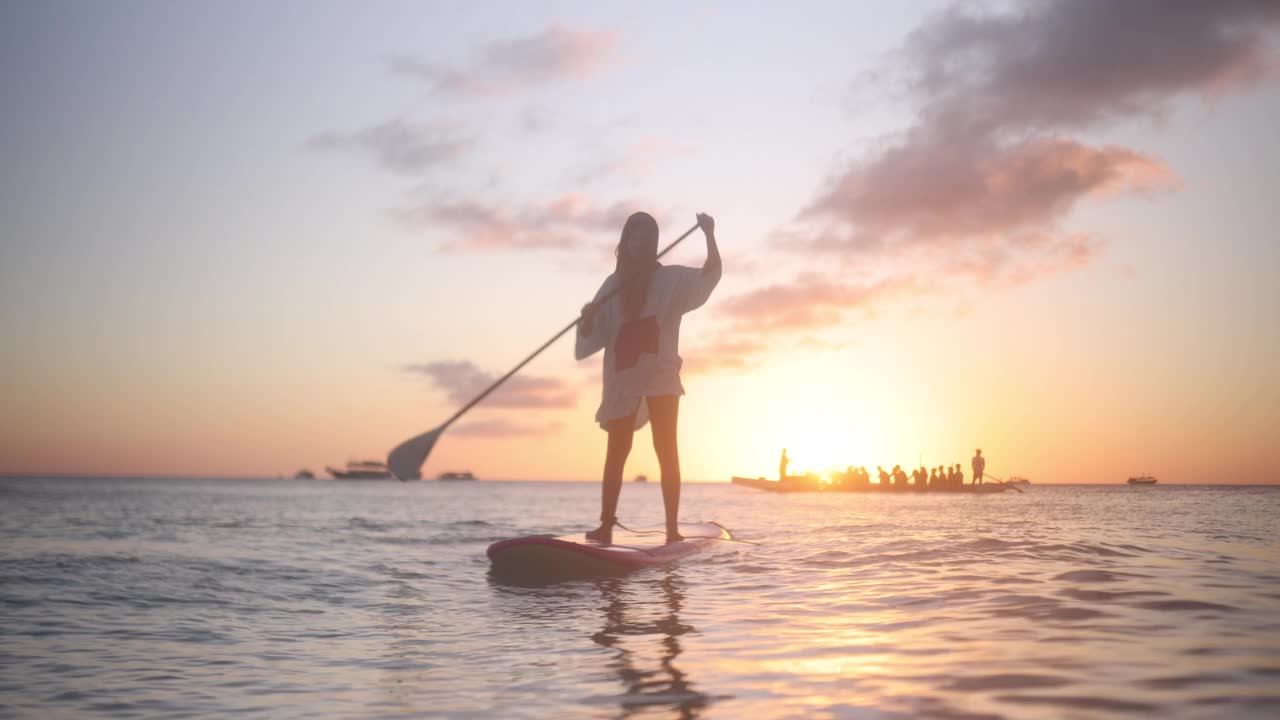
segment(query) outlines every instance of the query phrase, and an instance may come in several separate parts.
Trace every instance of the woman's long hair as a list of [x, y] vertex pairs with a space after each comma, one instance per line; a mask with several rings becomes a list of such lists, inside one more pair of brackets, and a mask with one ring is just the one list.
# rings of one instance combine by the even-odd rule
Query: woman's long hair
[[624, 225], [616, 252], [617, 262], [615, 272], [620, 284], [620, 293], [623, 320], [635, 320], [643, 310], [653, 275], [658, 266], [657, 259], [657, 250], [659, 230], [655, 219], [646, 212], [636, 212], [629, 217]]

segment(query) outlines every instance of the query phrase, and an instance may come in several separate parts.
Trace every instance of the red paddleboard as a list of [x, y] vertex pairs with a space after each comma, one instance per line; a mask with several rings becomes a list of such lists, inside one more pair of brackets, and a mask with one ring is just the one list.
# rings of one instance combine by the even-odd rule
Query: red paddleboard
[[680, 524], [679, 529], [685, 540], [669, 544], [665, 542], [665, 532], [644, 534], [627, 531], [615, 527], [610, 545], [588, 542], [583, 534], [559, 537], [531, 536], [498, 541], [486, 550], [494, 572], [531, 578], [585, 577], [623, 574], [640, 568], [664, 565], [700, 552], [732, 538], [731, 533], [716, 522]]

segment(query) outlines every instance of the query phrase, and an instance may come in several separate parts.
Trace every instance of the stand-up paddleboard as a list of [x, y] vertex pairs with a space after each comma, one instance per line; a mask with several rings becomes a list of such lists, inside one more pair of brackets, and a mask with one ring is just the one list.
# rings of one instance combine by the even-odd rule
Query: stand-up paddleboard
[[665, 533], [643, 534], [614, 528], [611, 545], [588, 542], [583, 534], [558, 537], [531, 536], [499, 541], [489, 547], [487, 553], [495, 573], [532, 578], [584, 577], [622, 574], [641, 568], [663, 565], [698, 553], [733, 537], [728, 530], [714, 522], [680, 524], [679, 529], [685, 540], [669, 544], [665, 543]]

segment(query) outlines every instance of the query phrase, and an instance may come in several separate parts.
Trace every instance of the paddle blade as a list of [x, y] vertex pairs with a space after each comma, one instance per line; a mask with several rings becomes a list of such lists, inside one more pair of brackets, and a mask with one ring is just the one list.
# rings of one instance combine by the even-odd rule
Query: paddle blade
[[394, 477], [403, 481], [421, 479], [421, 468], [443, 429], [437, 428], [406, 441], [395, 448], [387, 456], [387, 466]]

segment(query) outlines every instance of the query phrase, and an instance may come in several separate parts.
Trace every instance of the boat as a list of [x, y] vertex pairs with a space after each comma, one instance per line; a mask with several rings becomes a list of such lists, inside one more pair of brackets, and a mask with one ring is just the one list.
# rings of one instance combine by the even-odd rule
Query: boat
[[385, 463], [379, 461], [365, 460], [363, 461], [349, 461], [345, 469], [341, 470], [327, 466], [326, 471], [335, 479], [388, 479], [393, 478]]
[[633, 482], [640, 483], [645, 483], [649, 481], [646, 475], [641, 474], [636, 476], [633, 480]]
[[1132, 477], [1128, 479], [1127, 484], [1132, 485], [1154, 485], [1158, 482], [1157, 479], [1151, 476], [1141, 476], [1139, 477]]
[[1006, 482], [1007, 484], [1024, 485], [1030, 485], [1031, 481], [1027, 478], [1016, 476], [1011, 476]]
[[463, 471], [461, 472], [446, 472], [439, 475], [438, 480], [443, 481], [474, 481], [477, 479], [471, 471]]
[[920, 492], [954, 494], [992, 494], [1004, 492], [1009, 488], [1003, 483], [970, 484], [954, 488], [933, 488], [925, 490], [912, 485], [902, 486], [887, 486], [876, 484], [861, 486], [849, 486], [825, 485], [818, 482], [815, 476], [797, 476], [789, 477], [784, 481], [769, 480], [763, 477], [753, 478], [734, 476], [731, 480], [732, 484], [773, 492], [829, 492], [852, 493], [905, 493]]
[[302, 469], [297, 471], [295, 475], [295, 479], [315, 479], [315, 474], [308, 469]]

